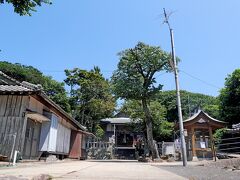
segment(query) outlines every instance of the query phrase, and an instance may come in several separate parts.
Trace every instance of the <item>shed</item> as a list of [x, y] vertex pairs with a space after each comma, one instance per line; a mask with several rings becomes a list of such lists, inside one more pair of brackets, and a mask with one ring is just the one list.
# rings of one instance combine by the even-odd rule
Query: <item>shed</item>
[[71, 139], [71, 131], [76, 131], [81, 130], [83, 133], [86, 129], [47, 96], [39, 85], [35, 85], [27, 82], [20, 82], [8, 76], [0, 71], [0, 155], [12, 158], [13, 150], [18, 150], [22, 155], [24, 159], [38, 159], [42, 154], [42, 152], [47, 152], [50, 154], [56, 154], [66, 156], [68, 156], [73, 147], [70, 146], [71, 142], [78, 140], [73, 137]]
[[200, 159], [209, 159], [213, 158], [214, 149], [213, 148], [213, 134], [215, 130], [221, 128], [226, 127], [227, 123], [216, 119], [208, 115], [208, 114], [201, 110], [200, 110], [195, 114], [191, 117], [183, 121], [184, 128], [187, 132], [186, 137], [186, 143], [187, 147], [188, 159], [194, 161]]
[[69, 158], [78, 159], [82, 159], [80, 160], [87, 159], [86, 144], [88, 140], [90, 137], [95, 138], [97, 137], [93, 134], [85, 131], [80, 130], [76, 131], [72, 130], [74, 131], [71, 131], [71, 142], [70, 147]]

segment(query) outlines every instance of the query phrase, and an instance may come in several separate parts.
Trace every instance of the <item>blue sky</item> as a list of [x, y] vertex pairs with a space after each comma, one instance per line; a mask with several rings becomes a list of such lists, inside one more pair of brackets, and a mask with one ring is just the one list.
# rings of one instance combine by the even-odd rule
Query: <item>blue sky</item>
[[[235, 69], [240, 67], [240, 61], [238, 53], [240, 50], [239, 44], [240, 40], [240, 25], [239, 21], [240, 13], [240, 0], [203, 0], [199, 1], [185, 0], [88, 0], [57, 1], [53, 0], [53, 5], [40, 7], [31, 17], [21, 17], [14, 13], [11, 5], [0, 5], [1, 26], [0, 31], [0, 59], [15, 63], [19, 63], [34, 66], [55, 79], [61, 81], [65, 78], [63, 69], [78, 67], [84, 69], [90, 69], [95, 65], [99, 66], [102, 70], [105, 77], [109, 78], [117, 66], [118, 60], [117, 53], [124, 49], [132, 47], [139, 41], [154, 45], [161, 46], [165, 51], [170, 51], [170, 40], [167, 26], [162, 24], [162, 9], [165, 8], [173, 13], [170, 20], [175, 33], [176, 54], [181, 58], [180, 69], [180, 83], [181, 89], [217, 96], [220, 88], [224, 87], [224, 78]], [[164, 90], [175, 89], [173, 74], [161, 74], [157, 76], [158, 82], [164, 85]]]

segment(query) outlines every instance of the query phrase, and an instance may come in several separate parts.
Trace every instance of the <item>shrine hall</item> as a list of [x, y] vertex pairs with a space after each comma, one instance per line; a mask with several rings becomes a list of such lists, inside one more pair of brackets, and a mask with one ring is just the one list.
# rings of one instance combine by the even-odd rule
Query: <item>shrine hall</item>
[[201, 110], [200, 110], [195, 114], [191, 117], [183, 121], [185, 132], [187, 151], [188, 160], [196, 161], [204, 159], [212, 159], [214, 156], [213, 135], [215, 131], [215, 130], [226, 127], [227, 123], [216, 119], [208, 115], [208, 114]]

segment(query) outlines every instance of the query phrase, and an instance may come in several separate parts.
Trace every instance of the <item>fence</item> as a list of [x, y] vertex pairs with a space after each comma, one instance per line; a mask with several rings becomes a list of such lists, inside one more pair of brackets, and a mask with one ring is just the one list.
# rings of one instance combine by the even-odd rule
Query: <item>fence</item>
[[166, 155], [170, 155], [175, 156], [176, 146], [175, 148], [175, 143], [173, 142], [158, 142], [157, 144], [158, 150], [160, 155], [164, 156]]
[[95, 142], [88, 142], [86, 143], [86, 147], [87, 149], [92, 148], [108, 148], [113, 145], [111, 144], [113, 143], [107, 142], [97, 141]]
[[232, 137], [228, 138], [221, 139], [217, 142], [215, 142], [215, 145], [217, 153], [229, 153], [240, 154], [240, 137]]
[[95, 142], [87, 142], [86, 144], [86, 148], [88, 159], [112, 159], [113, 157], [113, 143], [107, 142], [97, 141]]
[[[94, 141], [95, 142], [90, 141], [88, 142], [86, 142], [86, 148], [88, 159], [112, 159], [116, 154], [113, 152], [117, 150], [114, 148], [114, 144], [110, 142]], [[157, 148], [160, 156], [161, 155], [166, 156], [166, 155], [175, 157], [175, 143], [173, 142], [158, 142], [157, 144]], [[138, 147], [134, 150], [136, 151], [140, 149], [144, 150], [145, 149], [144, 144], [140, 144], [142, 145], [138, 145]]]

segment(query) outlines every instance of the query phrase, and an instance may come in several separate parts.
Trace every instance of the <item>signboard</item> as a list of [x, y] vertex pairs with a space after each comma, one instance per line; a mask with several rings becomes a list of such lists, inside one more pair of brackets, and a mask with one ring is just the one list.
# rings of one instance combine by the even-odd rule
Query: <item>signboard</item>
[[206, 147], [206, 143], [204, 142], [200, 142], [200, 148], [205, 149]]
[[188, 135], [187, 129], [184, 129], [184, 136], [187, 137]]

